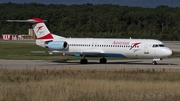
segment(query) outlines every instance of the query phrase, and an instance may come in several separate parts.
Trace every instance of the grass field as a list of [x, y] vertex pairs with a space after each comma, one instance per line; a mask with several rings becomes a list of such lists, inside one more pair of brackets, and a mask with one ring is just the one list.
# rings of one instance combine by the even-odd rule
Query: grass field
[[77, 59], [81, 57], [64, 56], [60, 56], [60, 54], [57, 54], [51, 55], [47, 53], [40, 53], [32, 54], [31, 51], [50, 51], [46, 49], [38, 46], [34, 43], [0, 43], [0, 59], [4, 59], [19, 60], [53, 60], [70, 59], [68, 58], [73, 59]]
[[171, 72], [173, 71], [167, 71], [164, 69], [149, 69], [145, 70], [141, 69], [96, 69], [74, 68], [48, 69], [35, 69], [37, 68], [31, 69], [12, 69], [0, 68], [0, 100], [3, 101], [178, 101], [180, 98], [180, 90], [179, 92], [180, 84], [180, 71]]

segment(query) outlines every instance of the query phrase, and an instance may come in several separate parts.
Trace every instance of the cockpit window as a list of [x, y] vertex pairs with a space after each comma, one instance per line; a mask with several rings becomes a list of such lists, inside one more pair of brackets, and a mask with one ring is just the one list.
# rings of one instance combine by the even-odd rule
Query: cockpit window
[[151, 47], [155, 47], [154, 48], [159, 46], [156, 44], [155, 44]]
[[153, 44], [152, 48], [153, 46], [153, 48], [158, 47], [165, 47], [165, 45], [163, 44]]
[[159, 44], [160, 47], [166, 47], [162, 44]]

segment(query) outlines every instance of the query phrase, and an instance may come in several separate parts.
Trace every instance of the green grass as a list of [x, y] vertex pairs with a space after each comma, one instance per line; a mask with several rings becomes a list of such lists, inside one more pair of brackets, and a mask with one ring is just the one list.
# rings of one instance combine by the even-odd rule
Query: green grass
[[171, 56], [169, 57], [172, 58], [176, 58], [180, 57], [180, 52], [173, 52], [175, 53]]
[[[7, 43], [1, 42], [0, 45], [0, 59], [4, 59], [19, 60], [58, 60], [69, 59], [73, 60], [78, 59], [79, 61], [82, 57], [66, 56], [62, 56], [59, 54], [55, 54], [51, 55], [47, 53], [38, 53], [32, 54], [31, 51], [50, 51], [46, 49], [38, 46], [34, 43]], [[180, 57], [180, 53], [176, 52], [175, 52], [173, 56], [170, 57]], [[109, 59], [123, 59], [121, 58], [106, 58]], [[90, 59], [100, 59], [98, 58], [87, 58]]]
[[[60, 56], [60, 54], [57, 54], [51, 55], [47, 53], [40, 53], [32, 54], [31, 51], [49, 51], [46, 49], [38, 46], [34, 43], [0, 43], [0, 59], [4, 59], [19, 60], [49, 60], [64, 59], [69, 59], [70, 57], [71, 56]], [[76, 59], [72, 57], [70, 58], [72, 59]]]

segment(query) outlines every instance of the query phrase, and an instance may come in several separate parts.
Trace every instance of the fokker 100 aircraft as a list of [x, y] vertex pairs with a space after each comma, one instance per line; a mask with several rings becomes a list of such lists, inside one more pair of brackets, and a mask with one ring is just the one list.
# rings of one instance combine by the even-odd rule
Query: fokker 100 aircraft
[[43, 19], [38, 18], [31, 18], [33, 19], [25, 20], [8, 20], [6, 21], [13, 22], [28, 22], [32, 24], [32, 27], [37, 37], [36, 42], [36, 44], [42, 47], [50, 49], [52, 52], [61, 53], [66, 55], [81, 56], [83, 57], [80, 61], [81, 64], [87, 64], [88, 62], [89, 61], [85, 58], [88, 57], [101, 57], [99, 61], [101, 62], [99, 63], [106, 63], [107, 61], [108, 60], [104, 57], [119, 57], [134, 58], [138, 58], [151, 59], [153, 60], [152, 64], [156, 65], [158, 60], [162, 60], [162, 59], [172, 55], [172, 51], [161, 42], [162, 41], [151, 39], [126, 39], [97, 38], [67, 38], [53, 34], [49, 31], [45, 24]]

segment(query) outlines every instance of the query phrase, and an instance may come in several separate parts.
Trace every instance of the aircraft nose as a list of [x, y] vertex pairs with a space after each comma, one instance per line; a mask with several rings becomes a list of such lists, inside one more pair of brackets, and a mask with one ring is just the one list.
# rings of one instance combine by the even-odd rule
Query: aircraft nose
[[164, 56], [170, 56], [174, 53], [173, 52], [171, 49], [167, 48], [166, 48], [164, 52], [165, 52], [166, 55]]

